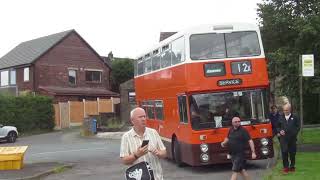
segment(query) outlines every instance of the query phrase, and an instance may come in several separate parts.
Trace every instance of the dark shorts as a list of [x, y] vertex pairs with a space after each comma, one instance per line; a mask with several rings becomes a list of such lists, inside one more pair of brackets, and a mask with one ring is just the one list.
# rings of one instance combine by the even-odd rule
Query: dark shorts
[[231, 157], [232, 165], [233, 163], [232, 170], [232, 171], [236, 172], [240, 172], [245, 169], [246, 161], [243, 155], [232, 155]]

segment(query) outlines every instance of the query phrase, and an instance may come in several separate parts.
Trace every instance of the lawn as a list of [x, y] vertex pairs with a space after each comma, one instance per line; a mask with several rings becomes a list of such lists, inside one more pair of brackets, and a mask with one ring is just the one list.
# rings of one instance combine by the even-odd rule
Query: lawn
[[301, 141], [299, 142], [302, 142], [304, 144], [319, 144], [320, 146], [320, 128], [307, 128], [309, 129], [304, 129], [302, 135]]
[[[281, 169], [282, 171], [282, 162], [281, 158], [278, 159], [276, 167], [274, 167], [271, 173], [264, 177], [264, 180], [302, 180], [300, 179], [307, 180], [320, 180], [320, 171], [319, 173], [320, 165], [320, 153], [318, 152], [298, 152], [296, 156], [296, 172], [294, 173], [290, 173], [286, 175], [282, 174]], [[315, 144], [319, 146], [320, 146], [320, 128], [312, 128], [308, 129], [304, 129], [302, 135], [300, 134], [299, 140], [299, 144]], [[275, 149], [275, 153], [279, 151], [279, 145], [276, 140], [274, 145]]]
[[266, 180], [314, 180], [318, 180], [320, 179], [320, 175], [319, 171], [320, 167], [320, 153], [297, 153], [296, 160], [296, 172], [287, 174], [288, 175], [283, 175], [281, 171], [282, 169], [282, 160], [280, 159], [277, 164], [274, 168], [271, 174], [270, 174], [263, 179]]

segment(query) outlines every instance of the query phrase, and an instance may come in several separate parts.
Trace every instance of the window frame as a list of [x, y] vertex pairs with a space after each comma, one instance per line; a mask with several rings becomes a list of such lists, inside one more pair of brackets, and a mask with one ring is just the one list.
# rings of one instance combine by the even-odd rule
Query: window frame
[[[17, 76], [16, 71], [15, 69], [11, 69], [9, 73], [9, 84], [12, 85], [16, 85], [16, 76], [17, 78], [16, 74]], [[12, 83], [12, 74], [14, 71], [14, 78], [15, 76], [14, 83]]]
[[[69, 85], [74, 85], [72, 86], [77, 85], [77, 69], [69, 68], [68, 71], [68, 81]], [[74, 81], [76, 82], [72, 83], [70, 81], [70, 71], [74, 71], [75, 73]]]
[[[3, 70], [1, 70], [0, 73], [0, 87], [5, 87], [10, 85], [10, 81], [9, 72], [11, 72], [7, 69]], [[6, 82], [8, 83], [4, 84], [3, 83], [2, 78], [4, 77], [2, 77], [4, 72], [8, 72], [6, 73], [7, 77], [7, 81]]]
[[[86, 69], [85, 70], [85, 81], [88, 83], [101, 83], [102, 81], [102, 72], [104, 71], [100, 70]], [[99, 80], [100, 81], [88, 81], [87, 78], [87, 72], [99, 72], [100, 77]]]
[[23, 78], [24, 82], [29, 82], [30, 80], [30, 67], [25, 67], [23, 71], [24, 73], [23, 74]]

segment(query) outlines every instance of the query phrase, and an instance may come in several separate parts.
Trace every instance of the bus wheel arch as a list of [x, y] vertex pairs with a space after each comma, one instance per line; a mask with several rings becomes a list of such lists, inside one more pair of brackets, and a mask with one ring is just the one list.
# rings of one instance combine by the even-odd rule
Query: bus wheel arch
[[172, 138], [172, 155], [173, 159], [177, 165], [178, 167], [182, 167], [183, 165], [183, 161], [182, 163], [181, 157], [180, 144], [178, 139], [175, 134], [174, 134]]

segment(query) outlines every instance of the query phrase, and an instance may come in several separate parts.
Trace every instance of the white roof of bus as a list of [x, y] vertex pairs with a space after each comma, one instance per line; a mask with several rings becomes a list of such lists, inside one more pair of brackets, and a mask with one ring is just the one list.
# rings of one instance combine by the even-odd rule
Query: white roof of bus
[[139, 55], [136, 59], [137, 59], [160, 48], [165, 45], [178, 38], [184, 35], [198, 34], [205, 33], [222, 33], [226, 32], [245, 31], [255, 31], [259, 32], [259, 28], [257, 25], [248, 23], [221, 23], [219, 24], [213, 24], [201, 25], [185, 29], [180, 31], [164, 40], [153, 46], [154, 47], [148, 50], [150, 51], [145, 51], [145, 53]]

